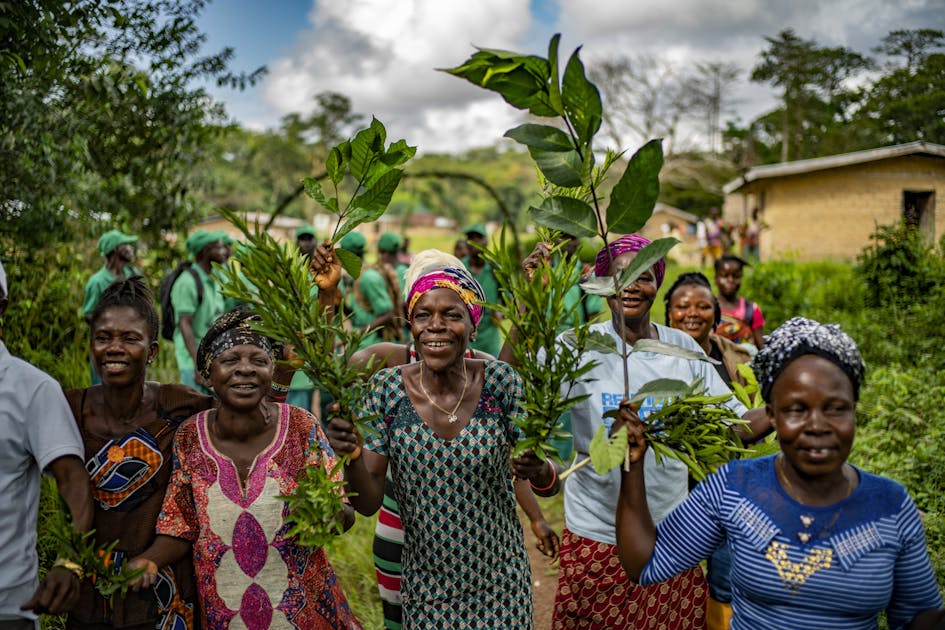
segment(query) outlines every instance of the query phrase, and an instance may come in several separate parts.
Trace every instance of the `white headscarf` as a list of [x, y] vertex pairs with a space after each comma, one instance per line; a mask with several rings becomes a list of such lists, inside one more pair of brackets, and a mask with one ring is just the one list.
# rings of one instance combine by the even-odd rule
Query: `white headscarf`
[[432, 271], [450, 268], [466, 269], [465, 265], [457, 258], [451, 254], [435, 249], [426, 249], [412, 256], [412, 261], [405, 274], [403, 290], [403, 299], [406, 304], [411, 289], [418, 278]]

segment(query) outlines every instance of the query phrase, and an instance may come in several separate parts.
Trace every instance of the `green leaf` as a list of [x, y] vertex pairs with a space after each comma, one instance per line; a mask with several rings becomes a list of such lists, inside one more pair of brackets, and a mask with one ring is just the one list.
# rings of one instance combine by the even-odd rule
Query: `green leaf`
[[338, 145], [331, 148], [327, 157], [325, 166], [328, 177], [335, 185], [339, 184], [343, 178], [344, 172], [344, 158]]
[[614, 434], [608, 437], [606, 425], [601, 425], [596, 432], [589, 446], [589, 453], [591, 461], [597, 473], [604, 475], [622, 464], [624, 460], [628, 441], [626, 427], [622, 427]]
[[347, 218], [353, 220], [356, 211], [360, 211], [363, 215], [358, 224], [375, 220], [383, 213], [390, 201], [393, 194], [400, 182], [404, 173], [400, 170], [389, 170], [380, 176], [372, 186], [353, 199], [352, 206], [357, 210], [351, 213]]
[[362, 130], [350, 141], [351, 157], [348, 165], [352, 174], [359, 182], [365, 179], [368, 174], [368, 169], [376, 153], [374, 149], [374, 143], [376, 136], [376, 132], [373, 126], [373, 118], [372, 126]]
[[633, 352], [649, 352], [693, 360], [702, 361], [714, 364], [718, 364], [720, 362], [710, 357], [700, 350], [692, 350], [673, 344], [654, 339], [639, 339], [633, 346]]
[[552, 37], [549, 43], [548, 59], [549, 69], [548, 89], [549, 93], [548, 100], [550, 107], [555, 110], [558, 116], [562, 116], [564, 113], [560, 84], [558, 56], [558, 50], [561, 34], [556, 32]]
[[[590, 331], [587, 335], [585, 343], [586, 350], [604, 353], [621, 354], [616, 345], [616, 341], [612, 336], [596, 331]], [[570, 329], [562, 333], [562, 340], [566, 343], [573, 347], [578, 347], [575, 329]]]
[[373, 117], [370, 126], [374, 133], [374, 139], [372, 144], [372, 148], [375, 153], [382, 153], [384, 150], [384, 145], [386, 141], [387, 132], [385, 126], [375, 117]]
[[565, 112], [578, 137], [579, 143], [588, 144], [600, 126], [602, 118], [602, 107], [600, 95], [597, 87], [586, 78], [584, 67], [579, 57], [580, 46], [573, 53], [566, 66], [563, 80], [562, 93], [562, 100]]
[[363, 262], [361, 258], [352, 252], [340, 248], [338, 248], [333, 251], [338, 257], [340, 263], [344, 270], [348, 272], [352, 278], [358, 278], [361, 272]]
[[640, 250], [631, 261], [618, 275], [617, 285], [622, 290], [631, 284], [667, 254], [680, 241], [672, 237], [668, 237], [655, 240]]
[[547, 151], [535, 148], [529, 147], [529, 153], [544, 176], [553, 184], [564, 187], [580, 187], [583, 182], [582, 174], [583, 168], [583, 162], [578, 152], [574, 150], [564, 151]]
[[594, 236], [596, 232], [596, 216], [590, 206], [582, 200], [560, 196], [552, 196], [544, 199], [540, 207], [529, 207], [529, 213], [535, 222], [541, 225], [582, 238]]
[[310, 177], [306, 177], [302, 181], [306, 195], [313, 199], [324, 207], [328, 208], [328, 202], [325, 196], [320, 182], [316, 178]]
[[549, 104], [548, 90], [549, 68], [547, 60], [534, 56], [522, 55], [506, 51], [481, 49], [459, 67], [443, 70], [449, 73], [467, 80], [474, 84], [498, 93], [510, 104], [514, 107], [527, 110], [538, 116], [550, 117], [559, 115]]
[[506, 131], [504, 136], [512, 139], [531, 148], [535, 148], [550, 151], [572, 151], [574, 147], [570, 137], [561, 129], [549, 125], [529, 124], [524, 124]]
[[663, 163], [661, 140], [656, 138], [643, 146], [631, 157], [623, 174], [611, 192], [610, 202], [606, 214], [609, 231], [625, 233], [637, 232], [651, 216], [659, 194], [660, 186], [658, 177]]
[[635, 404], [642, 402], [649, 397], [659, 400], [676, 398], [685, 394], [689, 391], [689, 384], [681, 380], [673, 379], [659, 378], [648, 382], [638, 389], [634, 396], [630, 398], [630, 402]]

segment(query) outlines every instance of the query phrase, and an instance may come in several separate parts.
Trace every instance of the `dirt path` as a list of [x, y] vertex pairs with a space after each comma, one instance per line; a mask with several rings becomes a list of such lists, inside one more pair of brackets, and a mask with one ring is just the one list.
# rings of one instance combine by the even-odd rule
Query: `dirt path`
[[[548, 558], [538, 551], [535, 545], [535, 539], [527, 520], [520, 511], [519, 515], [525, 532], [525, 537], [531, 568], [533, 587], [533, 598], [535, 625], [535, 630], [547, 630], [551, 629], [551, 624], [557, 580], [557, 564], [552, 565]], [[560, 527], [555, 530], [560, 534]]]

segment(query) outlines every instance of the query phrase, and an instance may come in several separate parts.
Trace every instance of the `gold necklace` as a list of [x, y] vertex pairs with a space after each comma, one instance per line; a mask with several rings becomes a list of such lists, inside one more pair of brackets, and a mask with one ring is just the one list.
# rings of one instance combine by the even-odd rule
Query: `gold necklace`
[[[784, 456], [783, 454], [778, 457], [775, 465], [777, 477], [784, 482], [784, 488], [788, 495], [795, 499], [799, 504], [805, 505], [795, 498], [796, 492], [787, 476]], [[816, 519], [811, 515], [800, 515], [799, 518], [805, 530], [811, 527]], [[798, 531], [797, 536], [802, 544], [807, 544], [813, 535], [810, 531]], [[844, 473], [844, 478], [847, 483], [847, 488], [844, 496], [841, 501], [849, 497], [853, 489], [853, 484], [848, 477]], [[839, 514], [834, 516], [834, 522], [838, 518]]]
[[464, 384], [462, 392], [455, 405], [452, 411], [448, 411], [436, 403], [427, 391], [423, 383], [423, 371], [424, 361], [420, 361], [420, 375], [419, 382], [422, 393], [426, 396], [430, 403], [437, 409], [446, 415], [449, 423], [455, 423], [458, 419], [456, 412], [463, 401], [467, 390], [468, 385], [467, 370], [465, 358], [463, 358], [463, 366]]

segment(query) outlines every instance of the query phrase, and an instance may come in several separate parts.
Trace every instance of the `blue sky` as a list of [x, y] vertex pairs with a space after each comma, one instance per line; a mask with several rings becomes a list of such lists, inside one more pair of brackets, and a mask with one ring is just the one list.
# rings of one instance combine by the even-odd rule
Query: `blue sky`
[[[521, 115], [496, 96], [433, 69], [461, 64], [473, 51], [474, 45], [544, 54], [551, 34], [562, 32], [561, 55], [566, 56], [580, 44], [585, 65], [619, 54], [651, 54], [684, 68], [696, 61], [728, 61], [743, 68], [742, 80], [732, 88], [729, 115], [748, 120], [773, 107], [775, 95], [769, 87], [749, 83], [745, 77], [766, 41], [787, 26], [823, 45], [846, 45], [866, 54], [892, 28], [945, 28], [945, 15], [940, 0], [596, 0], [353, 0], [326, 2], [312, 0], [212, 0], [199, 23], [208, 36], [208, 52], [230, 45], [236, 49], [233, 69], [249, 71], [263, 64], [270, 70], [262, 83], [243, 92], [213, 89], [214, 95], [225, 103], [230, 116], [245, 126], [257, 129], [276, 126], [285, 113], [309, 110], [314, 95], [330, 89], [350, 96], [355, 112], [378, 116], [388, 127], [391, 137], [402, 137], [426, 151], [454, 151], [495, 143], [506, 129], [519, 123]], [[699, 132], [693, 127], [690, 142], [699, 143]]]

